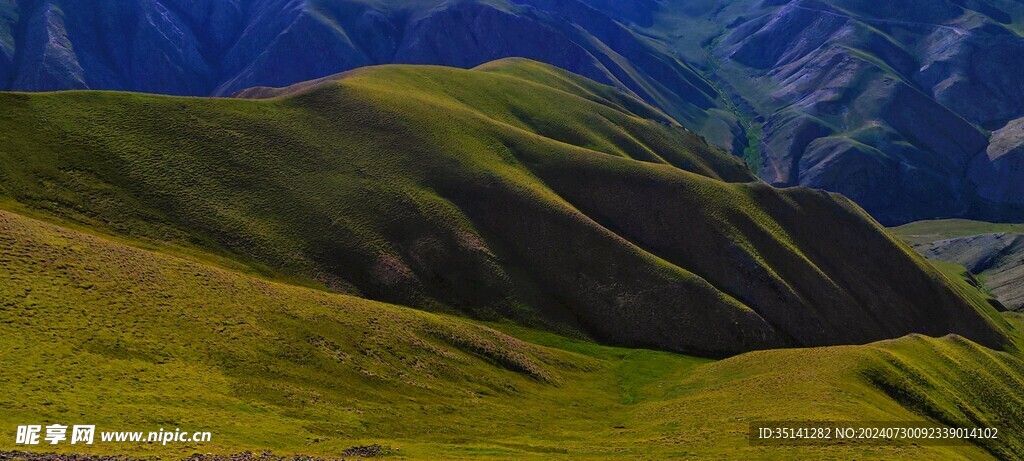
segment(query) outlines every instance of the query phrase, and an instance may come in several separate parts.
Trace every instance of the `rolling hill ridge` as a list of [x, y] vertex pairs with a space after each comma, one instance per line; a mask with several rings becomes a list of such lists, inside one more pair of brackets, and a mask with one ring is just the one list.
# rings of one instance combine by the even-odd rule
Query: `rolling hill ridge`
[[504, 60], [472, 70], [415, 66], [376, 66], [289, 90], [256, 89], [246, 95], [271, 99], [204, 99], [98, 92], [0, 95], [5, 110], [0, 116], [0, 192], [13, 209], [134, 239], [216, 253], [244, 262], [251, 270], [370, 299], [485, 319], [507, 319], [612, 343], [718, 356], [774, 347], [864, 343], [917, 332], [937, 336], [955, 332], [991, 347], [1009, 346], [1005, 323], [988, 304], [936, 270], [842, 196], [803, 189], [777, 190], [761, 183], [735, 158], [715, 149], [640, 99], [549, 66], [525, 60]]
[[959, 265], [975, 277], [974, 283], [999, 300], [1007, 309], [1019, 311], [1024, 308], [1024, 224], [999, 224], [960, 220], [939, 220], [918, 222], [894, 228], [893, 232], [913, 246], [915, 250], [929, 259]]
[[[200, 96], [225, 96], [253, 86], [285, 86], [364, 66], [391, 63], [430, 64], [469, 68], [500, 58], [521, 57], [547, 62], [660, 104], [669, 114], [696, 127], [725, 124], [728, 114], [707, 112], [724, 106], [715, 89], [687, 64], [660, 53], [654, 44], [598, 10], [578, 1], [519, 0], [515, 1], [369, 0], [264, 0], [252, 2], [231, 0], [124, 2], [104, 0], [87, 4], [63, 0], [0, 2], [0, 89], [22, 90], [103, 89]], [[109, 37], [129, 37], [116, 42]]]
[[253, 86], [285, 86], [365, 66], [391, 63], [430, 64], [469, 68], [500, 58], [523, 57], [545, 62], [626, 91], [654, 105], [712, 143], [745, 158], [762, 179], [776, 186], [801, 185], [845, 194], [887, 226], [946, 216], [1022, 222], [1024, 210], [1020, 197], [1021, 136], [1015, 136], [1024, 117], [1024, 88], [1016, 76], [1024, 72], [1024, 7], [1011, 0], [952, 1], [902, 0], [882, 8], [860, 0], [723, 1], [717, 0], [637, 0], [617, 3], [604, 0], [264, 0], [249, 2], [231, 0], [120, 2], [106, 0], [86, 3], [63, 0], [0, 1], [0, 89], [31, 91], [70, 89], [111, 89], [183, 95], [229, 95]]
[[[1024, 223], [1024, 110], [1024, 0], [31, 0], [0, 0], [0, 434], [0, 459], [235, 460], [373, 458], [416, 460], [544, 460], [698, 459], [1015, 461], [1024, 447]], [[887, 423], [998, 432], [997, 437], [956, 440], [751, 440], [755, 422]], [[22, 444], [25, 425], [92, 424], [105, 431], [209, 431], [211, 441], [169, 443]]]
[[[638, 457], [876, 459], [1011, 460], [1024, 448], [1022, 406], [1024, 363], [1018, 354], [993, 351], [960, 337], [929, 338], [916, 335], [867, 345], [760, 351], [716, 361], [647, 350], [609, 347], [503, 323], [479, 324], [471, 321], [268, 280], [222, 267], [218, 255], [157, 251], [150, 244], [62, 227], [0, 210], [0, 278], [11, 283], [0, 284], [0, 357], [0, 427], [13, 429], [26, 421], [57, 422], [76, 416], [106, 430], [154, 429], [170, 425], [212, 431], [213, 441], [202, 444], [57, 445], [43, 450], [78, 454], [184, 457], [194, 453], [237, 453], [244, 450], [332, 457], [351, 447], [379, 444], [392, 456], [408, 459], [600, 459]], [[999, 427], [1001, 437], [958, 446], [853, 444], [777, 447], [747, 441], [748, 421], [797, 420], [929, 421], [950, 427]], [[1024, 318], [1007, 313], [1016, 342]], [[0, 450], [25, 449], [3, 437]]]

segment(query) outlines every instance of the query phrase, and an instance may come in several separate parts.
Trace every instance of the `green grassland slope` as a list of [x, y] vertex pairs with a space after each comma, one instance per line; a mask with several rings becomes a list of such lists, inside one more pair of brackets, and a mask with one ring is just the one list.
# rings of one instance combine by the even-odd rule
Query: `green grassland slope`
[[945, 219], [939, 220], [920, 221], [892, 228], [893, 233], [905, 241], [912, 244], [920, 244], [943, 240], [986, 234], [1006, 233], [1011, 234], [1024, 234], [1024, 224], [1004, 223], [996, 223], [959, 219]]
[[893, 233], [911, 244], [914, 249], [930, 260], [958, 265], [976, 277], [976, 284], [999, 300], [1000, 304], [1011, 310], [1024, 310], [1024, 224], [993, 223], [965, 220], [938, 220], [917, 222], [894, 228]]
[[[401, 459], [820, 459], [1011, 460], [1024, 449], [1024, 362], [1018, 356], [990, 350], [955, 335], [939, 339], [914, 336], [867, 345], [752, 352], [718, 362], [661, 352], [607, 347], [508, 324], [479, 325], [466, 320], [268, 280], [209, 264], [205, 255], [179, 257], [0, 210], [0, 316], [0, 430], [12, 435], [17, 425], [30, 423], [95, 424], [102, 430], [157, 430], [162, 427], [210, 431], [214, 436], [209, 444], [116, 444], [37, 446], [30, 449], [177, 457], [190, 454], [268, 450], [334, 457], [351, 446], [379, 443]], [[752, 447], [745, 438], [749, 420], [933, 420], [945, 424], [999, 427], [1001, 437], [992, 443], [949, 446], [843, 444], [829, 447]], [[15, 449], [12, 437], [1, 437], [0, 450]]]
[[[143, 241], [217, 253], [226, 259], [245, 261], [251, 270], [366, 298], [441, 312], [462, 312], [482, 320], [505, 318], [614, 343], [720, 356], [773, 347], [865, 343], [915, 332], [938, 336], [956, 332], [993, 348], [1005, 344], [1004, 323], [991, 308], [966, 298], [945, 278], [843, 197], [803, 189], [777, 190], [757, 182], [739, 161], [712, 148], [637, 99], [545, 65], [509, 59], [471, 70], [401, 66], [368, 68], [261, 100], [184, 98], [102, 92], [0, 94], [0, 193], [10, 208]], [[271, 96], [279, 92], [263, 89], [248, 95]]]

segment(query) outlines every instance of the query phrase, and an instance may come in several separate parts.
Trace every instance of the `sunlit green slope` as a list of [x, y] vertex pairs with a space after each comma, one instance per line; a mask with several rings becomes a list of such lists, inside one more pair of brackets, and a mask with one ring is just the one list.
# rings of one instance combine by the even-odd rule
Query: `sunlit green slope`
[[[208, 265], [200, 259], [171, 256], [5, 212], [0, 215], [0, 330], [0, 430], [11, 435], [18, 424], [86, 422], [105, 430], [154, 430], [171, 427], [212, 432], [211, 444], [115, 444], [39, 446], [30, 449], [172, 456], [249, 450], [334, 456], [349, 447], [377, 443], [408, 459], [665, 459], [692, 456], [738, 459], [1010, 459], [1023, 448], [1024, 363], [1016, 356], [990, 350], [958, 337], [935, 339], [916, 336], [869, 345], [753, 352], [717, 362], [660, 352], [606, 347], [505, 324], [485, 326], [446, 316], [283, 284]], [[1003, 436], [991, 445], [954, 447], [867, 447], [793, 448], [751, 447], [745, 438], [749, 420], [921, 420], [925, 418], [962, 426], [996, 426]], [[4, 436], [0, 449], [25, 449]]]
[[997, 233], [1024, 234], [1024, 224], [1002, 223], [996, 223], [958, 219], [947, 219], [943, 220], [920, 221], [893, 228], [892, 233], [911, 244], [929, 243], [934, 241], [985, 234]]
[[842, 197], [802, 189], [776, 190], [756, 182], [737, 159], [715, 150], [637, 99], [546, 65], [509, 59], [471, 70], [408, 66], [370, 68], [281, 91], [256, 89], [245, 96], [282, 96], [260, 100], [179, 98], [117, 93], [0, 94], [0, 194], [14, 209], [152, 243], [212, 252], [248, 263], [252, 270], [371, 299], [492, 320], [503, 318], [612, 343], [720, 356], [773, 347], [863, 343], [917, 332], [937, 336], [957, 332], [994, 348], [1006, 343], [1003, 323], [991, 308], [958, 294], [949, 281]]

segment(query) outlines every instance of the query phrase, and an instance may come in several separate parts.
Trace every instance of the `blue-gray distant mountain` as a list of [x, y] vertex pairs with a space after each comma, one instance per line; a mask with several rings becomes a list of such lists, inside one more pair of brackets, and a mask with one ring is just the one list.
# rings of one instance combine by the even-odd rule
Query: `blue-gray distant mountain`
[[[676, 23], [677, 32], [664, 32], [690, 62], [701, 62], [719, 88], [728, 89], [733, 99], [748, 104], [751, 115], [764, 123], [760, 139], [761, 177], [775, 185], [804, 185], [840, 192], [852, 198], [883, 222], [897, 223], [933, 217], [968, 216], [1021, 220], [1024, 201], [1024, 146], [1019, 120], [1024, 114], [1024, 28], [1024, 4], [1017, 0], [916, 0], [744, 1], [702, 3], [719, 5]], [[692, 36], [707, 20], [728, 26], [721, 30], [705, 29], [701, 38]], [[692, 47], [695, 37], [704, 48]]]
[[88, 88], [125, 90], [183, 95], [227, 95], [252, 86], [284, 86], [368, 65], [392, 63], [436, 64], [469, 68], [503, 57], [525, 57], [547, 62], [607, 84], [614, 85], [657, 104], [674, 117], [698, 128], [707, 123], [709, 111], [724, 107], [713, 85], [680, 61], [658, 50], [650, 40], [638, 35], [606, 15], [579, 2], [558, 0], [488, 1], [250, 0], [94, 0], [46, 0], [24, 1], [0, 0], [0, 88], [33, 91]]
[[517, 56], [543, 61], [628, 91], [652, 103], [715, 144], [745, 157], [766, 181], [779, 186], [800, 185], [842, 192], [887, 225], [934, 217], [964, 216], [1024, 220], [1024, 65], [1024, 4], [1019, 0], [597, 0], [0, 0], [0, 88], [33, 91], [85, 88], [126, 90], [184, 95], [229, 95], [252, 86], [283, 86], [369, 65], [389, 63], [417, 63], [470, 67], [499, 58]]

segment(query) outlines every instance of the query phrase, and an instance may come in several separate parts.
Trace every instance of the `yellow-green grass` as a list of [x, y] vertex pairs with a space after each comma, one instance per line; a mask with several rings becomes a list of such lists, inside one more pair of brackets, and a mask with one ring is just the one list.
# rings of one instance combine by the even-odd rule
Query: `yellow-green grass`
[[284, 90], [256, 89], [245, 96], [281, 96], [262, 100], [181, 98], [104, 92], [0, 95], [0, 198], [21, 212], [171, 250], [210, 255], [260, 275], [436, 312], [461, 313], [486, 322], [504, 319], [610, 343], [720, 356], [769, 347], [861, 343], [919, 332], [940, 336], [955, 331], [994, 348], [1008, 343], [1002, 320], [992, 316], [991, 308], [960, 295], [941, 274], [890, 236], [847, 199], [821, 192], [773, 189], [757, 182], [741, 161], [712, 148], [639, 100], [549, 66], [523, 60], [504, 60], [470, 70], [417, 66], [383, 66]]
[[[0, 219], [0, 376], [0, 432], [0, 449], [24, 449], [12, 443], [17, 424], [97, 424], [100, 430], [157, 430], [162, 427], [212, 431], [212, 443], [175, 445], [117, 444], [34, 446], [30, 450], [175, 456], [196, 452], [270, 451], [332, 456], [351, 446], [375, 443], [398, 449], [394, 456], [410, 459], [663, 459], [694, 457], [726, 459], [1009, 459], [1023, 447], [1024, 362], [1010, 354], [989, 350], [956, 336], [938, 339], [915, 336], [870, 345], [754, 352], [717, 362], [663, 352], [608, 347], [505, 323], [484, 326], [461, 319], [271, 281], [207, 264], [203, 259], [172, 256], [2, 211]], [[744, 439], [749, 420], [920, 420], [926, 418], [954, 425], [999, 427], [1004, 438], [989, 446], [941, 447], [752, 447]]]
[[1011, 233], [1024, 234], [1024, 224], [1008, 223], [997, 223], [960, 219], [935, 220], [920, 221], [892, 228], [893, 233], [909, 243], [927, 243], [945, 239], [992, 233]]

